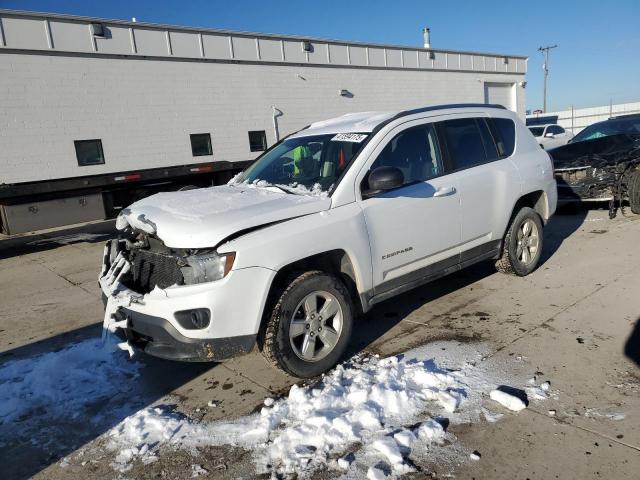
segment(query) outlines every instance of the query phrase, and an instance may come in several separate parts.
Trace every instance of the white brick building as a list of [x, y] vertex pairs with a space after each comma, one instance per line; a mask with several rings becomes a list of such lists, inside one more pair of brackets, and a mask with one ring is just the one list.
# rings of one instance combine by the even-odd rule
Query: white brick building
[[[10, 196], [32, 194], [38, 189], [20, 190], [20, 184], [57, 181], [47, 191], [70, 192], [78, 185], [59, 180], [85, 178], [177, 166], [210, 162], [215, 170], [225, 163], [251, 160], [260, 153], [250, 149], [248, 131], [263, 132], [270, 147], [278, 133], [281, 137], [317, 120], [362, 110], [397, 110], [441, 103], [484, 102], [504, 104], [524, 116], [526, 57], [382, 45], [222, 31], [0, 10], [0, 201]], [[81, 166], [74, 141], [101, 139], [103, 161]], [[189, 135], [209, 133], [212, 154], [194, 157]], [[3, 184], [10, 185], [12, 194], [2, 193]]]

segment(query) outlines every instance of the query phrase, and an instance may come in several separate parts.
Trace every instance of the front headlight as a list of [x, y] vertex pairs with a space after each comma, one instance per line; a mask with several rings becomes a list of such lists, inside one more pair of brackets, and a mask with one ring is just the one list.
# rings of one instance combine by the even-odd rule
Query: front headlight
[[224, 278], [230, 271], [233, 265], [235, 258], [235, 252], [220, 254], [216, 252], [211, 252], [188, 256], [185, 258], [187, 265], [181, 268], [185, 285], [212, 282]]

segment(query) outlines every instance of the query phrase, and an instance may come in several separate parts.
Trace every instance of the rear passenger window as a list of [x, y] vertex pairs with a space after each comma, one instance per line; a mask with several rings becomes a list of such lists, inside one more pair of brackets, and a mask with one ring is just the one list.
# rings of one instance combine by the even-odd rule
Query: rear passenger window
[[493, 131], [500, 157], [505, 158], [511, 156], [513, 153], [515, 145], [515, 125], [512, 120], [504, 118], [490, 118], [490, 124], [494, 127]]
[[454, 170], [469, 168], [486, 162], [487, 160], [483, 138], [477, 121], [473, 118], [465, 118], [441, 122], [441, 126], [451, 159]]
[[373, 164], [370, 170], [383, 166], [396, 167], [402, 171], [405, 185], [412, 183], [421, 182], [443, 174], [443, 169], [441, 155], [435, 129], [432, 123], [406, 129], [393, 138], [385, 147]]

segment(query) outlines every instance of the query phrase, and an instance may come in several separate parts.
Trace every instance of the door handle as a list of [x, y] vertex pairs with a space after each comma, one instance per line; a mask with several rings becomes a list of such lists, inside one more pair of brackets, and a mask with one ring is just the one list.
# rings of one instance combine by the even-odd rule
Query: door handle
[[433, 197], [441, 197], [448, 196], [452, 195], [456, 193], [456, 188], [452, 186], [448, 187], [443, 187], [438, 189], [433, 195]]

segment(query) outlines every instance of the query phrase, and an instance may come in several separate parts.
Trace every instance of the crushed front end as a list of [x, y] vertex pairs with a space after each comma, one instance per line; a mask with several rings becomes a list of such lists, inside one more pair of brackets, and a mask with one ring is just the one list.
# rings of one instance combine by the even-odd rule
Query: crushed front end
[[105, 246], [102, 269], [99, 281], [106, 307], [105, 328], [120, 337], [127, 346], [161, 358], [185, 361], [217, 361], [249, 352], [255, 344], [258, 323], [254, 318], [238, 319], [236, 314], [247, 315], [246, 309], [238, 308], [234, 311], [233, 304], [240, 296], [246, 273], [231, 274], [235, 253], [219, 254], [214, 250], [171, 249], [153, 235], [126, 227], [119, 239], [110, 240]]
[[621, 134], [597, 138], [590, 140], [568, 144], [549, 151], [555, 165], [555, 174], [558, 190], [558, 201], [562, 203], [578, 201], [609, 201], [610, 217], [615, 217], [618, 208], [623, 208], [624, 202], [628, 200], [628, 185], [631, 174], [640, 168], [640, 135], [625, 135]]

